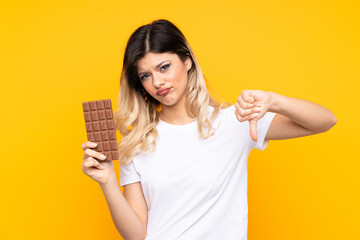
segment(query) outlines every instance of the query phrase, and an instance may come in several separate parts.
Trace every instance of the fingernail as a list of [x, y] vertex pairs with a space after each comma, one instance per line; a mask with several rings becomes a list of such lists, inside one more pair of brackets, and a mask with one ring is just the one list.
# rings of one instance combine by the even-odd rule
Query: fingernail
[[101, 170], [102, 169], [104, 169], [106, 168], [102, 165], [100, 165]]
[[105, 155], [101, 155], [101, 159], [106, 159], [106, 156]]
[[91, 144], [95, 147], [97, 146], [97, 143], [95, 143]]

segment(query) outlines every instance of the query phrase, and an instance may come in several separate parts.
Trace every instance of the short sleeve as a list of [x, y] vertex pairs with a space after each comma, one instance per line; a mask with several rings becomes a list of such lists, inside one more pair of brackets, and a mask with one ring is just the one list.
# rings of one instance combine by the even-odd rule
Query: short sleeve
[[257, 123], [257, 141], [253, 141], [251, 138], [251, 140], [253, 143], [253, 148], [255, 148], [264, 151], [267, 146], [269, 142], [269, 140], [266, 140], [265, 142], [265, 137], [272, 121], [276, 114], [276, 113], [271, 112], [267, 112]]
[[128, 184], [141, 181], [141, 177], [139, 173], [137, 172], [133, 161], [132, 160], [129, 164], [125, 165], [120, 165], [120, 185], [121, 187]]

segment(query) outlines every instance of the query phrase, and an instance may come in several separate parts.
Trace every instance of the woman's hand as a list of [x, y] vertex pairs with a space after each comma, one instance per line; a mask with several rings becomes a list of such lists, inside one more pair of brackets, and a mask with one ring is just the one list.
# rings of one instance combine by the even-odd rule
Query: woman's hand
[[81, 164], [83, 172], [94, 180], [98, 182], [100, 184], [106, 184], [110, 182], [111, 181], [117, 181], [116, 179], [116, 175], [114, 170], [113, 163], [111, 160], [106, 161], [106, 159], [101, 157], [105, 155], [89, 148], [94, 148], [96, 147], [96, 143], [88, 141], [84, 143], [81, 146], [84, 151], [84, 155], [82, 164]]
[[239, 122], [247, 121], [248, 119], [250, 126], [250, 135], [253, 140], [257, 142], [257, 121], [263, 117], [270, 107], [271, 96], [270, 92], [267, 92], [259, 90], [243, 90], [238, 98], [235, 104], [236, 109], [235, 114]]

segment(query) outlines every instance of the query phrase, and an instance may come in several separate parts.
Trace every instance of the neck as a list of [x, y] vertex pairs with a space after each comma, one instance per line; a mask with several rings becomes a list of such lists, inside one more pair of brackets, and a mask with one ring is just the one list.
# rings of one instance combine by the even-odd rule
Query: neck
[[190, 123], [194, 121], [194, 119], [189, 116], [188, 115], [186, 111], [185, 104], [186, 103], [181, 103], [179, 102], [178, 104], [171, 106], [162, 106], [162, 109], [159, 116], [161, 120], [168, 123], [176, 125], [182, 125]]

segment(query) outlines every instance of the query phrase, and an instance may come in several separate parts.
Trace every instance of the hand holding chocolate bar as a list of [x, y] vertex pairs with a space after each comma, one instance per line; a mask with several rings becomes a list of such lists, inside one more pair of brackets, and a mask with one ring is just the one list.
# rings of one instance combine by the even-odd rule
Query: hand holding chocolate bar
[[114, 169], [113, 162], [111, 161], [105, 161], [102, 154], [92, 149], [95, 148], [96, 143], [88, 141], [84, 143], [81, 146], [84, 151], [84, 155], [83, 160], [84, 160], [81, 165], [83, 172], [94, 180], [101, 184], [106, 184], [111, 183], [117, 181], [116, 176]]
[[105, 184], [117, 181], [112, 160], [117, 160], [119, 157], [116, 136], [112, 111], [111, 100], [109, 99], [96, 101], [83, 102], [83, 109], [86, 128], [88, 141], [82, 144], [81, 146], [84, 151], [83, 163], [81, 165], [84, 173], [96, 181], [101, 184]]

